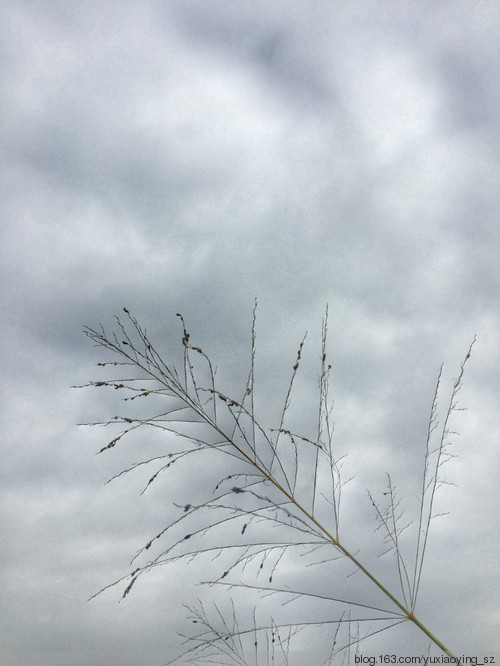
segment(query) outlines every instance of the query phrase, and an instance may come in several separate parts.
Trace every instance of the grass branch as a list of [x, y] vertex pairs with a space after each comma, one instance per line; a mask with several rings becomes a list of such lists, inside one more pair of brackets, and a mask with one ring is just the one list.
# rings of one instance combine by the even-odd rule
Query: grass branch
[[[392, 592], [340, 537], [341, 499], [341, 457], [336, 455], [333, 444], [334, 428], [329, 391], [330, 364], [327, 359], [328, 308], [322, 323], [316, 435], [304, 437], [287, 428], [287, 419], [306, 337], [300, 343], [276, 428], [263, 428], [255, 413], [256, 327], [256, 300], [252, 320], [249, 373], [242, 399], [236, 400], [217, 388], [213, 363], [201, 348], [193, 345], [183, 315], [177, 314], [182, 326], [183, 366], [180, 373], [163, 358], [135, 317], [125, 308], [126, 322], [116, 316], [117, 332], [109, 336], [101, 325], [99, 329], [85, 328], [85, 333], [96, 345], [113, 354], [116, 360], [97, 364], [103, 368], [124, 369], [125, 376], [91, 382], [85, 385], [125, 393], [124, 402], [170, 401], [168, 406], [147, 416], [116, 416], [108, 421], [91, 425], [120, 425], [125, 426], [99, 453], [113, 449], [125, 436], [147, 426], [165, 432], [168, 450], [132, 464], [109, 480], [116, 479], [143, 466], [157, 465], [144, 490], [179, 461], [193, 460], [193, 455], [226, 455], [235, 468], [217, 483], [212, 493], [203, 503], [174, 505], [183, 513], [152, 537], [132, 561], [171, 534], [169, 545], [145, 564], [98, 592], [127, 581], [122, 598], [126, 597], [139, 577], [158, 566], [205, 556], [224, 559], [224, 567], [219, 576], [208, 584], [290, 597], [283, 605], [309, 598], [349, 606], [349, 613], [312, 622], [281, 623], [274, 620], [259, 626], [254, 615], [250, 628], [241, 628], [234, 604], [228, 619], [216, 605], [214, 621], [201, 603], [196, 610], [189, 608], [190, 619], [203, 630], [187, 639], [192, 645], [183, 656], [194, 654], [201, 659], [213, 658], [215, 649], [229, 663], [246, 664], [242, 637], [253, 636], [257, 664], [257, 636], [265, 635], [269, 650], [277, 648], [283, 663], [287, 663], [291, 641], [298, 631], [311, 626], [336, 626], [334, 645], [338, 642], [339, 626], [347, 624], [350, 632], [342, 650], [404, 621], [410, 622], [444, 653], [458, 662], [450, 650], [415, 615], [437, 489], [446, 481], [441, 470], [450, 457], [450, 418], [460, 409], [457, 397], [475, 338], [467, 352], [444, 413], [443, 427], [439, 431], [438, 396], [442, 379], [442, 368], [437, 379], [428, 426], [413, 565], [408, 567], [401, 544], [401, 533], [412, 525], [404, 519], [396, 489], [388, 474], [385, 508], [369, 493], [379, 527], [384, 531], [387, 551], [395, 554], [399, 593]], [[346, 560], [376, 588], [389, 605], [389, 609], [334, 595], [271, 585], [276, 570], [297, 551], [305, 549], [309, 554], [328, 548], [331, 554], [321, 561]], [[261, 586], [226, 579], [243, 574], [255, 565], [268, 570], [268, 584]], [[383, 623], [382, 628], [359, 635], [360, 622]], [[213, 546], [198, 545], [201, 538], [214, 538]], [[186, 447], [172, 445], [171, 438], [191, 443]], [[352, 615], [353, 609], [372, 611], [368, 616]], [[300, 471], [304, 468], [311, 481], [304, 483]], [[229, 533], [239, 537], [232, 543], [227, 541]], [[202, 434], [193, 434], [193, 428], [202, 428]], [[264, 537], [277, 531], [282, 537]]]

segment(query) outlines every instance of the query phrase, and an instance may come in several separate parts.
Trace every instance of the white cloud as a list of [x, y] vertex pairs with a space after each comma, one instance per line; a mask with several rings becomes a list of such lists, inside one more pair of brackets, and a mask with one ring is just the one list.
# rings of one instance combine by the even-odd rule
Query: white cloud
[[[69, 386], [100, 378], [96, 354], [80, 332], [82, 324], [110, 326], [127, 305], [167, 355], [183, 356], [177, 311], [185, 314], [193, 342], [212, 355], [224, 387], [241, 392], [247, 379], [253, 299], [258, 296], [256, 388], [263, 422], [276, 424], [300, 339], [309, 330], [289, 421], [299, 428], [314, 427], [321, 316], [330, 303], [329, 338], [338, 450], [346, 454], [345, 476], [357, 475], [345, 489], [345, 537], [372, 557], [372, 517], [365, 486], [384, 492], [385, 471], [391, 471], [409, 510], [413, 506], [437, 370], [444, 359], [443, 401], [473, 336], [478, 333], [459, 399], [470, 410], [456, 415], [458, 458], [447, 465], [446, 477], [458, 485], [439, 494], [439, 506], [452, 514], [435, 523], [421, 603], [422, 614], [441, 625], [446, 640], [468, 653], [497, 650], [491, 594], [497, 575], [491, 526], [499, 519], [492, 499], [497, 476], [498, 402], [498, 152], [497, 17], [487, 1], [469, 7], [454, 3], [358, 4], [303, 3], [259, 2], [238, 11], [228, 3], [86, 3], [85, 8], [54, 1], [45, 5], [7, 3], [4, 87], [6, 168], [3, 203], [4, 350], [6, 382], [3, 490], [7, 541], [2, 553], [8, 611], [4, 660], [10, 666], [38, 664], [75, 663], [136, 663], [126, 649], [137, 640], [141, 663], [162, 663], [176, 643], [175, 631], [186, 629], [178, 601], [194, 600], [199, 590], [190, 583], [206, 577], [210, 561], [155, 570], [119, 605], [118, 590], [87, 605], [89, 595], [127, 572], [130, 557], [180, 511], [171, 504], [193, 502], [204, 467], [176, 465], [141, 497], [149, 469], [102, 486], [106, 479], [166, 444], [161, 438], [142, 435], [95, 457], [112, 436], [101, 429], [77, 431], [74, 423], [108, 418], [127, 409], [116, 394], [70, 392]], [[373, 649], [427, 649], [413, 631], [373, 638]], [[301, 568], [292, 559], [285, 562], [279, 580], [296, 577]], [[213, 458], [206, 467], [224, 477], [227, 461]], [[374, 560], [384, 575], [392, 576], [388, 559]], [[353, 591], [367, 592], [360, 575], [352, 577]], [[443, 601], [466, 611], [442, 614]], [[311, 585], [323, 585], [312, 567]]]

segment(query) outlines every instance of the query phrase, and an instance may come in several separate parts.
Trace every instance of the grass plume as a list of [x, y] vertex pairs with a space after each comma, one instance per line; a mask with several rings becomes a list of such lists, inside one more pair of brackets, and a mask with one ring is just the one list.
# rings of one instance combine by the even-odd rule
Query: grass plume
[[[117, 416], [108, 421], [89, 425], [119, 424], [123, 429], [98, 452], [103, 453], [117, 446], [124, 437], [142, 428], [156, 428], [172, 436], [178, 444], [160, 454], [132, 465], [115, 476], [122, 476], [142, 466], [155, 467], [143, 492], [174, 465], [205, 454], [227, 456], [234, 467], [211, 488], [209, 476], [198, 483], [206, 492], [206, 499], [196, 504], [175, 505], [180, 514], [146, 543], [133, 560], [134, 570], [98, 593], [121, 582], [125, 599], [139, 578], [157, 566], [207, 556], [225, 561], [219, 576], [205, 584], [280, 597], [283, 607], [298, 601], [328, 601], [340, 609], [336, 615], [307, 621], [299, 617], [293, 622], [276, 621], [258, 622], [255, 613], [248, 626], [241, 626], [234, 604], [226, 615], [216, 604], [208, 611], [203, 603], [187, 608], [188, 620], [198, 628], [198, 632], [184, 637], [187, 647], [179, 658], [190, 658], [204, 664], [217, 657], [216, 663], [257, 664], [260, 649], [279, 663], [288, 664], [291, 643], [298, 634], [313, 627], [327, 629], [332, 640], [328, 664], [339, 654], [345, 659], [364, 640], [403, 622], [410, 622], [447, 656], [461, 662], [415, 614], [437, 490], [444, 481], [442, 466], [452, 457], [450, 419], [459, 410], [458, 395], [475, 338], [462, 363], [445, 411], [443, 426], [439, 428], [437, 400], [443, 374], [440, 370], [431, 407], [423, 466], [419, 508], [413, 558], [402, 556], [401, 535], [409, 526], [400, 507], [397, 489], [389, 475], [383, 505], [370, 493], [379, 529], [384, 532], [388, 552], [394, 553], [399, 590], [393, 592], [357, 557], [357, 552], [346, 544], [341, 526], [342, 491], [344, 484], [341, 475], [342, 459], [335, 454], [331, 402], [329, 396], [330, 365], [327, 359], [328, 309], [322, 323], [316, 432], [307, 436], [291, 431], [287, 424], [292, 394], [302, 360], [305, 337], [299, 345], [276, 428], [264, 428], [255, 414], [256, 302], [253, 313], [248, 380], [240, 398], [230, 397], [217, 387], [212, 361], [199, 346], [193, 345], [183, 317], [178, 314], [182, 329], [183, 362], [180, 372], [163, 358], [135, 317], [124, 307], [125, 318], [116, 317], [116, 331], [109, 336], [101, 325], [99, 329], [85, 328], [85, 333], [95, 344], [114, 355], [114, 360], [97, 364], [119, 375], [84, 385], [121, 392], [125, 401], [149, 400], [162, 408], [143, 417]], [[272, 584], [275, 574], [285, 558], [299, 561], [303, 556], [320, 558], [318, 563], [347, 562], [381, 593], [385, 606], [338, 596], [333, 590], [316, 591]], [[135, 561], [154, 546], [159, 550], [146, 564], [135, 566]], [[230, 524], [239, 538], [231, 542], [227, 528]], [[245, 656], [245, 639], [249, 639], [253, 656]], [[245, 575], [253, 575], [253, 583], [246, 582]], [[267, 582], [258, 582], [264, 570]]]

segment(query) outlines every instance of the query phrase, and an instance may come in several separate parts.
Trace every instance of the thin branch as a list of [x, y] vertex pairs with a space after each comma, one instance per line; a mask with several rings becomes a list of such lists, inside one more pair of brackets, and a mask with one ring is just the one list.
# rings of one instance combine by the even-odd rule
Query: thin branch
[[[131, 394], [125, 400], [155, 396], [179, 401], [170, 409], [148, 418], [116, 417], [107, 423], [124, 423], [128, 426], [101, 451], [111, 448], [126, 434], [147, 425], [190, 440], [195, 447], [165, 454], [131, 465], [113, 479], [144, 464], [169, 459], [150, 479], [146, 487], [175, 462], [197, 451], [223, 453], [238, 461], [238, 468], [219, 482], [215, 489], [235, 477], [246, 478], [244, 485], [236, 485], [201, 504], [184, 506], [183, 514], [154, 536], [136, 557], [172, 529], [202, 511], [222, 511], [222, 517], [195, 528], [178, 538], [150, 562], [112, 584], [129, 580], [122, 597], [126, 597], [139, 576], [157, 566], [181, 559], [211, 553], [217, 558], [220, 553], [238, 549], [236, 559], [214, 584], [265, 591], [257, 586], [220, 582], [237, 566], [244, 568], [257, 557], [262, 558], [260, 568], [270, 558], [270, 582], [277, 567], [292, 545], [307, 545], [311, 551], [329, 544], [336, 556], [347, 558], [358, 571], [362, 572], [395, 607], [392, 611], [324, 595], [317, 595], [295, 590], [265, 587], [266, 594], [292, 594], [291, 600], [308, 596], [389, 614], [379, 618], [345, 618], [288, 624], [272, 623], [260, 626], [254, 621], [252, 629], [239, 629], [234, 606], [230, 624], [216, 608], [222, 629], [209, 638], [205, 634], [193, 639], [197, 644], [184, 655], [197, 651], [201, 655], [217, 642], [221, 651], [229, 658], [240, 659], [243, 665], [241, 636], [262, 631], [269, 631], [282, 657], [286, 660], [291, 636], [301, 627], [372, 621], [411, 621], [448, 656], [454, 656], [414, 615], [436, 490], [444, 481], [441, 472], [442, 466], [452, 456], [447, 449], [451, 413], [460, 409], [456, 399], [461, 386], [465, 363], [470, 355], [475, 338], [462, 365], [451, 396], [439, 445], [431, 451], [431, 436], [436, 427], [438, 379], [428, 430], [414, 572], [411, 586], [399, 543], [400, 528], [397, 499], [389, 476], [389, 509], [383, 510], [372, 500], [396, 557], [402, 595], [402, 602], [365, 567], [339, 537], [341, 486], [339, 461], [335, 460], [332, 449], [331, 407], [328, 402], [328, 380], [330, 368], [326, 361], [327, 309], [322, 325], [321, 363], [316, 441], [293, 433], [284, 426], [305, 340], [301, 341], [277, 428], [266, 431], [256, 419], [254, 401], [256, 300], [253, 315], [250, 372], [242, 401], [234, 401], [215, 387], [215, 372], [209, 358], [200, 347], [192, 345], [183, 316], [178, 314], [183, 327], [182, 343], [184, 348], [182, 380], [176, 369], [165, 363], [136, 319], [125, 309], [132, 332], [116, 317], [119, 335], [107, 336], [102, 325], [99, 332], [87, 327], [84, 332], [98, 346], [104, 347], [120, 358], [112, 366], [135, 368], [142, 377], [90, 383], [94, 387], [106, 386], [115, 390], [128, 390]], [[262, 521], [275, 528], [293, 530], [301, 536], [299, 541], [267, 542], [263, 539], [233, 545], [227, 544], [185, 551], [186, 540], [203, 536], [217, 527], [239, 521], [239, 526], [245, 518], [241, 534], [255, 521]], [[298, 443], [313, 453], [312, 497], [307, 488], [305, 498], [297, 496]], [[332, 527], [319, 521], [315, 509], [322, 498], [333, 508]], [[295, 455], [291, 464], [278, 450], [281, 434], [286, 434], [293, 444]], [[224, 403], [232, 420], [232, 432], [228, 432], [219, 420], [216, 404], [218, 400]], [[195, 436], [183, 431], [180, 424], [193, 424], [203, 425], [211, 434], [209, 438]], [[202, 386], [198, 375], [198, 364], [192, 362], [193, 353], [201, 357], [204, 376], [208, 375], [209, 386]], [[324, 483], [323, 464], [329, 471], [329, 493], [320, 492], [319, 482]], [[177, 419], [173, 415], [182, 410], [189, 410], [193, 418]], [[199, 616], [209, 631], [214, 630], [203, 610]], [[370, 633], [363, 637], [356, 635], [355, 644], [374, 634]], [[243, 404], [250, 397], [249, 409]], [[207, 391], [210, 399], [201, 400]], [[273, 439], [268, 432], [277, 432]], [[252, 431], [247, 436], [248, 423]]]

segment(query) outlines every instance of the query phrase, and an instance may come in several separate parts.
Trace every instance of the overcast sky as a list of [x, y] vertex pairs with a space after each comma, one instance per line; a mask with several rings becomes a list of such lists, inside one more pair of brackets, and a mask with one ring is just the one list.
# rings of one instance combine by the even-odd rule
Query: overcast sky
[[[444, 470], [448, 485], [437, 495], [437, 512], [450, 514], [434, 520], [417, 614], [454, 653], [500, 658], [499, 560], [500, 160], [500, 13], [497, 1], [286, 1], [274, 0], [6, 1], [2, 4], [2, 357], [2, 581], [0, 661], [7, 666], [161, 666], [179, 650], [178, 632], [191, 631], [181, 605], [199, 597], [228, 605], [227, 591], [195, 587], [197, 581], [221, 574], [209, 561], [160, 568], [143, 578], [120, 604], [122, 586], [87, 602], [99, 589], [130, 571], [130, 560], [146, 543], [190, 501], [206, 470], [203, 466], [178, 466], [143, 495], [144, 473], [106, 480], [143, 456], [139, 445], [153, 447], [144, 434], [98, 457], [94, 454], [112, 438], [104, 429], [78, 428], [75, 424], [109, 418], [126, 407], [101, 391], [69, 387], [105, 377], [95, 363], [104, 360], [82, 333], [83, 325], [111, 327], [124, 306], [136, 315], [168, 358], [179, 358], [182, 332], [175, 314], [182, 311], [193, 339], [218, 364], [221, 388], [240, 398], [247, 379], [254, 298], [258, 297], [256, 386], [257, 403], [263, 423], [276, 427], [299, 341], [308, 330], [301, 379], [290, 412], [295, 427], [308, 427], [319, 368], [321, 320], [329, 303], [329, 352], [337, 450], [344, 458], [345, 490], [344, 540], [377, 568], [390, 589], [398, 590], [390, 558], [376, 558], [383, 548], [365, 488], [382, 495], [388, 471], [407, 502], [408, 518], [414, 518], [429, 413], [440, 363], [444, 361], [443, 406], [472, 339], [477, 336], [458, 399], [467, 410], [454, 415], [453, 459]], [[426, 654], [428, 643], [415, 627], [402, 627], [363, 643], [360, 652]], [[300, 558], [284, 562], [275, 583], [296, 581]], [[372, 599], [370, 585], [359, 574], [348, 579], [356, 591]], [[213, 460], [222, 477], [230, 472], [229, 460]], [[157, 453], [166, 451], [168, 436], [154, 441]], [[340, 585], [333, 574], [321, 589]], [[312, 650], [306, 639], [296, 649]]]

